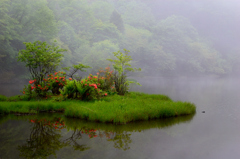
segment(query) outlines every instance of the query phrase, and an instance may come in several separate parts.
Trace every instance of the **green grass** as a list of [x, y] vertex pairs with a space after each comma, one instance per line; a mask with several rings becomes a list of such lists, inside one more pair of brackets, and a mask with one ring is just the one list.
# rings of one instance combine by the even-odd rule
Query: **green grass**
[[35, 113], [43, 111], [64, 111], [64, 115], [67, 117], [79, 118], [84, 119], [91, 121], [103, 122], [120, 123], [120, 124], [134, 121], [154, 119], [157, 118], [164, 118], [177, 116], [195, 114], [196, 108], [194, 104], [186, 102], [179, 102], [181, 101], [174, 102], [168, 97], [164, 95], [150, 95], [136, 92], [132, 92], [124, 96], [114, 95], [108, 96], [99, 101], [84, 102], [82, 101], [64, 101], [58, 102], [49, 100], [47, 101], [29, 101], [7, 102], [0, 102], [0, 114], [17, 113]]

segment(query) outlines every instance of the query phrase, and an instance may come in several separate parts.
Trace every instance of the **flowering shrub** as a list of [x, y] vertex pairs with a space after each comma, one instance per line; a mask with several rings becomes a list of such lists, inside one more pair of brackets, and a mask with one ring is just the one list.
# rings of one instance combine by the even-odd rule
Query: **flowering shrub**
[[99, 70], [99, 73], [96, 74], [98, 75], [100, 79], [103, 79], [103, 82], [101, 86], [100, 85], [100, 89], [102, 89], [104, 91], [108, 92], [110, 94], [114, 94], [116, 91], [114, 85], [114, 79], [113, 72], [110, 68], [109, 66], [104, 69], [106, 70]]
[[98, 99], [102, 96], [106, 96], [108, 94], [102, 90], [101, 87], [102, 86], [104, 82], [104, 78], [103, 77], [99, 78], [99, 76], [93, 76], [91, 73], [89, 76], [85, 78], [80, 81], [72, 80], [67, 80], [67, 83], [61, 92], [63, 96], [64, 96], [71, 99], [73, 98], [77, 98], [83, 100], [87, 100]]
[[[47, 83], [47, 84], [54, 95], [57, 95], [55, 94], [59, 95], [60, 93], [59, 89], [62, 89], [67, 83], [65, 73], [58, 71], [60, 72], [55, 72], [53, 76], [53, 74], [48, 75], [48, 78], [43, 80]], [[70, 77], [69, 79], [71, 79]]]
[[60, 72], [55, 72], [53, 76], [53, 74], [48, 75], [47, 74], [48, 78], [44, 78], [42, 83], [36, 84], [36, 79], [34, 80], [30, 80], [28, 85], [23, 89], [22, 93], [28, 96], [29, 100], [30, 99], [38, 94], [39, 95], [42, 97], [46, 97], [49, 90], [51, 90], [54, 95], [59, 95], [60, 93], [59, 89], [62, 89], [66, 84], [66, 80], [65, 73], [58, 71]]
[[83, 100], [98, 99], [102, 96], [104, 92], [101, 88], [101, 84], [102, 86], [104, 82], [104, 79], [98, 77], [98, 74], [97, 76], [93, 76], [91, 73], [89, 76], [84, 79], [82, 79], [79, 83], [77, 88], [80, 93], [82, 94], [82, 98]]

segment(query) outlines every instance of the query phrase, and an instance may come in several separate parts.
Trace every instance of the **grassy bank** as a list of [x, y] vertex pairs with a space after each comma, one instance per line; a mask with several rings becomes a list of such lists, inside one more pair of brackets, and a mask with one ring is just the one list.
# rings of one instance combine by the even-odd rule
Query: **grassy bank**
[[99, 101], [84, 102], [82, 101], [65, 101], [57, 102], [50, 99], [46, 101], [28, 101], [6, 102], [0, 102], [0, 114], [17, 113], [37, 113], [43, 111], [64, 111], [64, 115], [67, 117], [79, 118], [84, 119], [91, 121], [105, 122], [120, 123], [125, 123], [133, 121], [154, 119], [155, 118], [162, 118], [193, 114], [195, 113], [196, 109], [195, 105], [191, 103], [178, 101], [176, 102], [172, 101], [169, 97], [162, 95], [151, 95], [142, 93], [132, 92], [124, 96], [115, 95], [106, 97]]

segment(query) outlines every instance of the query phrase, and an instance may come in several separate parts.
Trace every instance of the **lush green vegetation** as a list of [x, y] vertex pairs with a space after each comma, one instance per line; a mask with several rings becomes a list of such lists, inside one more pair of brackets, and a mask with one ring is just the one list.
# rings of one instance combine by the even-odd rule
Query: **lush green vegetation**
[[[175, 21], [180, 21], [177, 27], [186, 30], [191, 29], [190, 35], [186, 35], [186, 39], [180, 39], [183, 43], [176, 43], [172, 40], [177, 38], [166, 34], [173, 39], [167, 39], [179, 50], [181, 45], [187, 45], [187, 50], [205, 50], [195, 57], [204, 62], [200, 65], [197, 61], [192, 61], [192, 55], [188, 57], [189, 53], [183, 58], [188, 61], [180, 61], [192, 67], [204, 72], [224, 73], [223, 67], [209, 60], [208, 56], [220, 59], [217, 52], [209, 51], [207, 45], [199, 40], [198, 35], [185, 18], [173, 17], [167, 19], [162, 23], [157, 24], [152, 23], [153, 27], [147, 26], [147, 23], [137, 25], [129, 21], [125, 25], [120, 13], [117, 10], [118, 7], [114, 8], [115, 3], [103, 1], [91, 2], [87, 0], [73, 1], [69, 2], [65, 0], [55, 1], [49, 1], [41, 0], [36, 3], [26, 0], [27, 4], [19, 1], [14, 1], [5, 0], [0, 2], [0, 11], [3, 16], [0, 20], [0, 26], [4, 26], [0, 39], [4, 42], [1, 44], [11, 49], [3, 48], [0, 52], [0, 60], [5, 57], [8, 65], [17, 61], [11, 59], [16, 57], [16, 51], [18, 51], [17, 59], [25, 64], [29, 71], [31, 79], [22, 92], [25, 95], [7, 98], [0, 95], [1, 106], [0, 113], [35, 113], [43, 111], [64, 111], [65, 116], [103, 122], [124, 123], [139, 120], [146, 120], [156, 118], [160, 118], [191, 114], [195, 113], [195, 107], [192, 103], [176, 102], [171, 101], [168, 97], [160, 95], [149, 95], [138, 93], [128, 93], [129, 89], [129, 84], [134, 83], [141, 85], [137, 82], [128, 80], [127, 76], [129, 72], [142, 71], [134, 67], [142, 65], [145, 70], [143, 73], [148, 74], [148, 70], [169, 69], [174, 68], [176, 59], [174, 56], [175, 49], [171, 50], [172, 46], [163, 48], [160, 44], [164, 44], [166, 39], [159, 40], [155, 35], [161, 36], [165, 26], [162, 24], [170, 24]], [[100, 15], [97, 20], [92, 10], [96, 10], [98, 5], [108, 5], [109, 9], [107, 15]], [[183, 36], [190, 31], [174, 30], [176, 35]], [[85, 77], [79, 74], [74, 76], [79, 71], [83, 72], [89, 69], [89, 75], [85, 74]], [[133, 55], [129, 55], [130, 51], [123, 48], [124, 52], [119, 51], [123, 46], [132, 49]], [[113, 65], [107, 67], [109, 60]], [[58, 43], [48, 44], [56, 41], [57, 38]], [[5, 53], [10, 55], [12, 52], [12, 56], [6, 56]], [[181, 52], [186, 52], [185, 47]], [[189, 26], [181, 26], [186, 23]], [[132, 56], [136, 61], [132, 62]], [[60, 67], [60, 62], [64, 63]], [[127, 8], [128, 12], [132, 9]], [[106, 67], [104, 70], [100, 67]], [[67, 72], [61, 71], [65, 69]]]
[[126, 96], [114, 95], [105, 97], [101, 100], [87, 102], [76, 100], [70, 100], [58, 102], [59, 101], [51, 101], [54, 99], [48, 99], [48, 101], [28, 101], [6, 102], [0, 102], [0, 114], [15, 113], [34, 113], [48, 111], [64, 111], [64, 115], [67, 117], [79, 118], [88, 120], [93, 121], [104, 122], [121, 123], [125, 123], [133, 121], [154, 119], [155, 118], [162, 118], [193, 114], [195, 113], [195, 105], [187, 102], [176, 102], [172, 101], [169, 97], [162, 95], [150, 95], [142, 93], [131, 92], [131, 93], [124, 95]]
[[[37, 40], [50, 42], [57, 40], [61, 48], [69, 50], [64, 52], [63, 67], [68, 67], [79, 62], [91, 66], [88, 73], [95, 73], [99, 68], [104, 67], [109, 63], [105, 58], [112, 58], [112, 52], [126, 48], [131, 50], [130, 54], [135, 61], [134, 67], [141, 67], [143, 71], [144, 75], [149, 74], [159, 75], [161, 73], [187, 73], [191, 72], [200, 73], [213, 73], [222, 74], [231, 72], [231, 70], [237, 69], [239, 65], [237, 53], [240, 47], [236, 42], [239, 38], [238, 33], [234, 33], [238, 13], [234, 13], [235, 9], [221, 9], [216, 15], [217, 6], [226, 6], [218, 2], [214, 2], [210, 3], [205, 0], [201, 1], [201, 5], [195, 4], [195, 2], [189, 3], [187, 8], [185, 2], [171, 1], [165, 2], [160, 0], [156, 1], [134, 0], [129, 1], [123, 0], [109, 1], [111, 0], [100, 0], [96, 1], [88, 0], [53, 0], [49, 1], [43, 0], [34, 1], [30, 0], [0, 0], [0, 70], [1, 82], [13, 82], [15, 78], [27, 79], [30, 75], [25, 67], [18, 61], [16, 57], [19, 51], [25, 48], [24, 42], [33, 42]], [[207, 29], [198, 25], [197, 19], [210, 22]], [[186, 13], [180, 14], [184, 16], [174, 16], [179, 14], [179, 10], [175, 8], [185, 8]], [[227, 25], [220, 20], [224, 17], [229, 20]], [[165, 8], [173, 7], [167, 10], [171, 13], [165, 13]], [[200, 6], [210, 6], [203, 10]], [[163, 9], [155, 9], [156, 5]], [[219, 39], [219, 36], [224, 37], [224, 40]], [[217, 28], [213, 26], [222, 26]], [[224, 44], [228, 41], [228, 45]], [[226, 48], [222, 49], [224, 45]], [[210, 39], [205, 36], [211, 37]]]

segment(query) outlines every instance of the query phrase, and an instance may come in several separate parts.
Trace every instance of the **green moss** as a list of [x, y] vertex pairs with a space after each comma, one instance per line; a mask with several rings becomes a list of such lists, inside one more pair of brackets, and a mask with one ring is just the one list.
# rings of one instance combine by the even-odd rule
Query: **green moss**
[[114, 95], [106, 97], [99, 101], [84, 102], [82, 101], [63, 101], [59, 102], [53, 101], [32, 101], [4, 102], [0, 102], [0, 114], [17, 113], [21, 113], [49, 111], [64, 111], [64, 115], [67, 117], [79, 118], [84, 119], [91, 121], [103, 122], [120, 123], [125, 123], [133, 121], [154, 119], [159, 118], [164, 118], [177, 116], [195, 114], [196, 108], [194, 104], [186, 102], [174, 102], [168, 97], [164, 95], [152, 95], [141, 93], [136, 92], [132, 92], [124, 96]]

